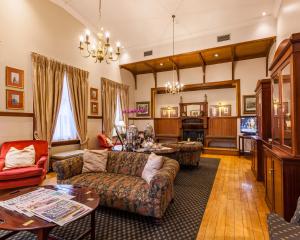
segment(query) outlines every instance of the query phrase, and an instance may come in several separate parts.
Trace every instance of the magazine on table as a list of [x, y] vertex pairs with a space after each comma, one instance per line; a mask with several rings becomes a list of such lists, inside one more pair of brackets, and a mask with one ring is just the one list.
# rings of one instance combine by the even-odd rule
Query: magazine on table
[[78, 202], [71, 200], [75, 196], [70, 195], [65, 192], [61, 190], [56, 191], [56, 190], [44, 188], [40, 188], [33, 191], [19, 196], [5, 201], [0, 202], [0, 206], [9, 210], [18, 212], [25, 215], [29, 217], [36, 216], [48, 221], [53, 222], [59, 225], [63, 225], [74, 220], [78, 218], [90, 210], [90, 208], [83, 204], [78, 203]]

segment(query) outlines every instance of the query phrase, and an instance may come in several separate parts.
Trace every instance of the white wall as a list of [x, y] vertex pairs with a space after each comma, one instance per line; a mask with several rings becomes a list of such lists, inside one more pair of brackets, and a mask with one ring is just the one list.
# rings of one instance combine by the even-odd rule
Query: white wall
[[299, 26], [300, 18], [300, 1], [298, 0], [282, 0], [282, 3], [279, 11], [277, 23], [277, 46], [279, 45], [281, 41], [289, 37], [293, 33], [295, 33], [300, 32], [300, 24]]
[[[32, 84], [31, 52], [36, 52], [73, 66], [86, 70], [90, 73], [89, 80], [90, 86], [98, 88], [100, 94], [101, 76], [118, 82], [122, 82], [118, 63], [113, 63], [109, 65], [105, 63], [99, 64], [90, 59], [86, 59], [80, 56], [78, 49], [78, 36], [84, 31], [85, 27], [64, 10], [47, 0], [0, 0], [0, 17], [1, 15], [0, 27], [0, 111], [6, 111], [5, 100], [5, 67], [9, 66], [25, 70], [25, 107], [24, 112], [33, 112]], [[0, 143], [7, 140], [24, 139], [32, 139], [32, 120], [29, 118], [18, 118], [0, 117]], [[92, 148], [96, 146], [96, 136], [97, 132], [101, 131], [101, 120], [88, 119], [88, 131], [90, 140], [89, 145]], [[131, 84], [131, 77], [126, 77], [124, 81]], [[99, 100], [99, 111], [101, 116], [101, 104]]]

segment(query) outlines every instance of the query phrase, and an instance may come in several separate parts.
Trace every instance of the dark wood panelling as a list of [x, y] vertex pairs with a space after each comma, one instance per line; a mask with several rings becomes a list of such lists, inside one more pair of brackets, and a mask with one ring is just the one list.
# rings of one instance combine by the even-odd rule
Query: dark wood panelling
[[209, 118], [208, 129], [208, 134], [209, 136], [224, 137], [235, 137], [236, 139], [237, 133], [237, 117], [211, 117]]
[[161, 139], [159, 138], [179, 139], [181, 136], [181, 119], [179, 118], [155, 118], [154, 121], [154, 126], [156, 138]]
[[34, 117], [34, 113], [18, 112], [0, 112], [0, 116], [11, 117], [29, 117], [33, 118]]
[[[180, 54], [174, 56], [169, 56], [148, 60], [132, 63], [121, 65], [120, 67], [125, 69], [129, 71], [135, 75], [137, 74], [141, 74], [157, 72], [169, 71], [173, 69], [173, 64], [175, 65], [177, 70], [181, 69], [197, 67], [214, 64], [250, 59], [261, 57], [267, 57], [270, 48], [275, 41], [275, 37], [266, 38], [257, 40], [239, 43], [230, 45], [201, 50], [188, 53]], [[217, 58], [215, 54], [218, 54]]]

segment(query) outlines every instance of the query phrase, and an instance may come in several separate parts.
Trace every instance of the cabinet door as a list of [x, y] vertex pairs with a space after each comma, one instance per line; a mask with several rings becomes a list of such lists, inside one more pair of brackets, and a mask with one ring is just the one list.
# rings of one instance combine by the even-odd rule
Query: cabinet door
[[280, 91], [279, 92], [280, 87], [279, 82], [279, 77], [280, 76], [276, 75], [272, 78], [272, 101], [273, 101], [272, 105], [273, 117], [272, 123], [273, 131], [273, 141], [279, 144], [281, 144], [281, 123], [280, 118], [281, 120], [281, 113], [280, 115], [281, 110]]
[[292, 137], [291, 108], [291, 73], [290, 64], [289, 64], [285, 66], [281, 72], [281, 82], [282, 108], [281, 107], [282, 113], [282, 120], [283, 134], [282, 139], [283, 137], [283, 145], [284, 145], [288, 147], [292, 147]]
[[273, 168], [274, 186], [274, 210], [275, 212], [283, 217], [284, 216], [283, 205], [283, 193], [282, 188], [283, 190], [282, 183], [283, 178], [282, 175], [282, 164], [281, 160], [273, 157]]
[[266, 202], [271, 211], [272, 210], [274, 209], [274, 198], [273, 179], [273, 162], [272, 157], [268, 151], [266, 150], [264, 151], [265, 167], [265, 178]]

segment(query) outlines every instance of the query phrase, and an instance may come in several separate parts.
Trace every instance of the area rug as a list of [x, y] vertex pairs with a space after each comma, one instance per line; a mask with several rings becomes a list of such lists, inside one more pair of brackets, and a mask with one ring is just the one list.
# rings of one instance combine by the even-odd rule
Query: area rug
[[[166, 212], [161, 225], [153, 224], [153, 219], [122, 211], [100, 207], [96, 213], [96, 239], [109, 240], [161, 240], [192, 240], [196, 239], [197, 235], [213, 184], [219, 163], [219, 159], [209, 158], [201, 158], [200, 167], [196, 169], [182, 168], [178, 174], [175, 183], [175, 202], [171, 203]], [[71, 240], [76, 238], [82, 231], [90, 226], [90, 219], [87, 217], [64, 227], [55, 228], [50, 234], [66, 240]], [[15, 240], [27, 240], [36, 239], [33, 234], [26, 232], [21, 232], [8, 239]], [[0, 237], [5, 232], [1, 231]]]

